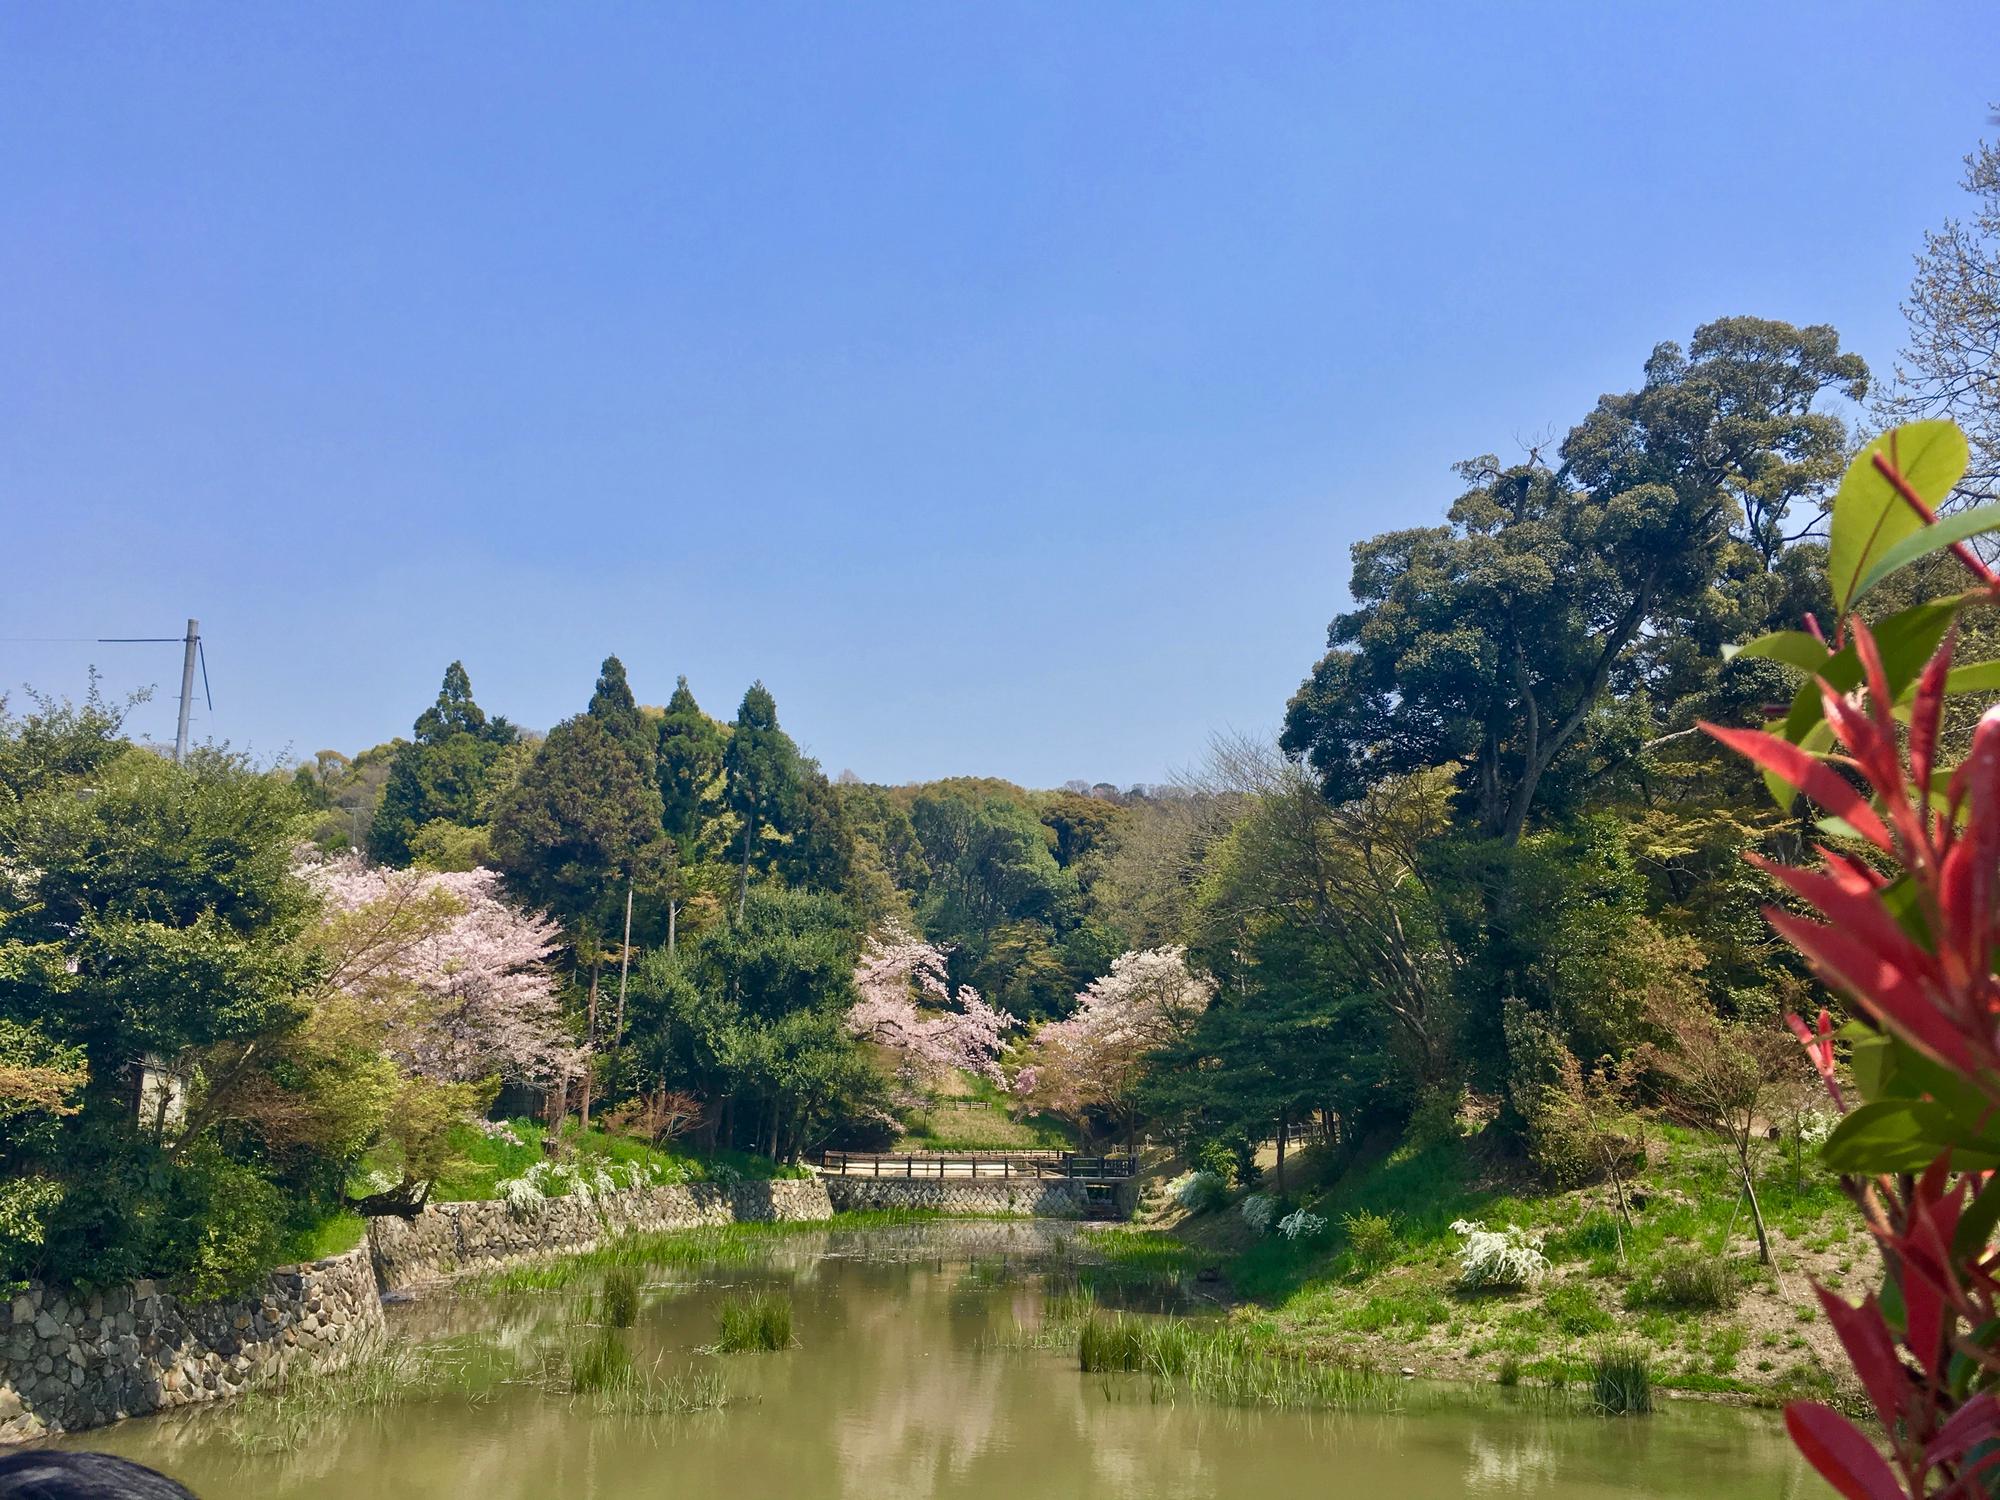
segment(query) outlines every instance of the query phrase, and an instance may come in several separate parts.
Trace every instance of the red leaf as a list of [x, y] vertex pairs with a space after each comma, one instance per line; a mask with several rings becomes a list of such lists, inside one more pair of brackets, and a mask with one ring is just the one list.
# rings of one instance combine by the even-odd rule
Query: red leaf
[[1774, 907], [1765, 908], [1766, 919], [1813, 963], [1826, 981], [1851, 993], [1871, 1014], [1906, 1041], [1945, 1065], [1963, 1070], [1973, 1066], [1965, 1041], [1923, 989], [1918, 977], [1889, 961], [1868, 943], [1838, 929], [1814, 923]]
[[1886, 738], [1867, 713], [1821, 679], [1820, 685], [1824, 714], [1838, 744], [1847, 751], [1868, 782], [1885, 797], [1901, 784], [1901, 771], [1895, 740]]
[[1949, 942], [1965, 963], [1967, 978], [1985, 979], [1989, 972], [1992, 938], [1995, 869], [2000, 863], [2000, 705], [1989, 709], [1975, 728], [1971, 750], [1953, 777], [1952, 801], [1965, 807], [1965, 826], [1946, 855], [1940, 873], [1940, 898]]
[[1930, 787], [1945, 695], [1945, 686], [1954, 652], [1957, 625], [1955, 621], [1920, 675], [1912, 706], [1909, 737], [1909, 755], [1913, 780], [1918, 792], [1918, 800], [1928, 827]]
[[1861, 1382], [1868, 1393], [1884, 1429], [1893, 1433], [1911, 1389], [1910, 1376], [1897, 1354], [1894, 1339], [1872, 1292], [1858, 1308], [1816, 1282], [1813, 1287]]
[[1750, 863], [1816, 908], [1844, 934], [1869, 945], [1881, 961], [1893, 963], [1901, 972], [1935, 982], [1939, 977], [1934, 958], [1910, 939], [1885, 909], [1874, 891], [1856, 892], [1851, 883], [1836, 876], [1782, 865], [1753, 854], [1747, 856]]
[[1728, 728], [1702, 721], [1698, 727], [1821, 805], [1883, 851], [1894, 852], [1887, 829], [1866, 798], [1830, 766], [1782, 738], [1764, 731]]
[[1926, 1461], [1932, 1464], [1955, 1462], [1974, 1446], [2000, 1434], [2000, 1405], [1991, 1393], [1982, 1392], [1973, 1396], [1948, 1419], [1931, 1440], [1925, 1451]]
[[1880, 1453], [1856, 1427], [1830, 1408], [1816, 1403], [1798, 1402], [1786, 1407], [1785, 1422], [1794, 1444], [1819, 1473], [1847, 1500], [1902, 1500], [1904, 1489]]

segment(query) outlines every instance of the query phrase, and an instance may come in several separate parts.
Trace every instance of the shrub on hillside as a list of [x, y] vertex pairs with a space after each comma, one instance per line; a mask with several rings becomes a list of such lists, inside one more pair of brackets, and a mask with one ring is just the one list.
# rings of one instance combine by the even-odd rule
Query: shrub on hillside
[[1212, 1173], [1226, 1185], [1236, 1180], [1237, 1176], [1238, 1153], [1231, 1145], [1219, 1139], [1211, 1139], [1200, 1146], [1194, 1154], [1193, 1161], [1196, 1170]]
[[1459, 1286], [1469, 1291], [1512, 1291], [1533, 1287], [1545, 1275], [1549, 1265], [1542, 1251], [1543, 1237], [1513, 1224], [1494, 1231], [1478, 1221], [1457, 1220], [1451, 1226], [1461, 1237]]
[[1319, 1237], [1324, 1231], [1328, 1222], [1324, 1216], [1299, 1208], [1279, 1221], [1276, 1229], [1289, 1241], [1309, 1240]]
[[1628, 1302], [1633, 1305], [1695, 1310], [1717, 1310], [1734, 1306], [1741, 1288], [1735, 1267], [1724, 1257], [1678, 1247], [1664, 1252], [1628, 1289]]
[[1262, 1235], [1270, 1230], [1277, 1216], [1278, 1202], [1272, 1196], [1262, 1193], [1253, 1193], [1243, 1199], [1238, 1209], [1244, 1221], [1255, 1233]]
[[1212, 1172], [1197, 1170], [1186, 1173], [1172, 1181], [1167, 1188], [1168, 1196], [1188, 1212], [1198, 1214], [1220, 1207], [1227, 1200], [1227, 1189], [1222, 1179]]
[[1341, 1222], [1352, 1260], [1361, 1269], [1372, 1270], [1387, 1262], [1393, 1255], [1397, 1240], [1395, 1225], [1391, 1216], [1362, 1210], [1343, 1215]]

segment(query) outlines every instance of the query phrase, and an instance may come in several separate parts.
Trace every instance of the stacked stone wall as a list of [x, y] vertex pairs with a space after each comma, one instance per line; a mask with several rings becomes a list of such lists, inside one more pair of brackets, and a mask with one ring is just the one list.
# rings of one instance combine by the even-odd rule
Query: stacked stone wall
[[34, 1283], [0, 1304], [0, 1445], [93, 1426], [123, 1418], [231, 1395], [299, 1359], [318, 1369], [332, 1369], [379, 1342], [384, 1318], [367, 1249], [361, 1248], [337, 1257], [273, 1272], [257, 1292], [245, 1298], [201, 1304], [185, 1302], [145, 1280], [97, 1294], [74, 1292]]
[[378, 1283], [384, 1291], [395, 1292], [469, 1272], [491, 1269], [556, 1253], [584, 1252], [626, 1232], [681, 1229], [743, 1221], [816, 1221], [830, 1218], [835, 1210], [820, 1179], [745, 1182], [728, 1188], [704, 1184], [666, 1186], [588, 1198], [551, 1198], [522, 1211], [493, 1200], [431, 1205], [411, 1219], [381, 1218], [370, 1220], [369, 1241]]

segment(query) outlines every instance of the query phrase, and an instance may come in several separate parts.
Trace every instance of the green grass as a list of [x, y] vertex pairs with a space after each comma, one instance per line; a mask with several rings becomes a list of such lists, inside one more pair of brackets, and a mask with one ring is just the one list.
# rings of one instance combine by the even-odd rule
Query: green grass
[[629, 1264], [613, 1265], [606, 1271], [599, 1293], [599, 1310], [603, 1321], [613, 1328], [629, 1328], [636, 1322], [640, 1301], [640, 1278], [638, 1268]]
[[1591, 1356], [1591, 1375], [1593, 1398], [1598, 1410], [1607, 1415], [1646, 1414], [1653, 1409], [1653, 1375], [1650, 1356], [1642, 1347], [1630, 1343], [1602, 1345]]
[[[1649, 1164], [1627, 1185], [1641, 1196], [1628, 1227], [1615, 1219], [1603, 1184], [1562, 1192], [1525, 1179], [1515, 1157], [1487, 1150], [1477, 1137], [1369, 1148], [1350, 1161], [1344, 1174], [1300, 1201], [1335, 1227], [1317, 1243], [1295, 1243], [1267, 1234], [1239, 1252], [1209, 1251], [1238, 1295], [1268, 1311], [1278, 1342], [1292, 1348], [1454, 1371], [1483, 1356], [1512, 1356], [1525, 1372], [1587, 1340], [1636, 1341], [1676, 1355], [1655, 1371], [1655, 1385], [1689, 1376], [1773, 1388], [1784, 1372], [1755, 1370], [1720, 1327], [1742, 1294], [1765, 1300], [1774, 1288], [1771, 1273], [1751, 1263], [1753, 1236], [1732, 1153], [1719, 1137], [1648, 1121]], [[1844, 1244], [1852, 1211], [1833, 1177], [1810, 1164], [1795, 1185], [1790, 1157], [1761, 1147], [1752, 1160], [1759, 1193], [1788, 1287], [1810, 1247]], [[1551, 1270], [1539, 1285], [1504, 1299], [1466, 1297], [1456, 1287], [1460, 1238], [1449, 1226], [1458, 1217], [1522, 1227], [1541, 1235]], [[1573, 1377], [1588, 1378], [1579, 1360]]]
[[[575, 1120], [565, 1121], [559, 1139], [577, 1161], [606, 1165], [631, 1164], [658, 1170], [662, 1182], [702, 1182], [733, 1177], [761, 1180], [806, 1176], [806, 1169], [743, 1153], [726, 1151], [703, 1155], [662, 1147], [594, 1127], [586, 1133]], [[544, 1141], [548, 1133], [540, 1122], [523, 1118], [508, 1122], [520, 1144], [499, 1140], [468, 1124], [455, 1126], [447, 1137], [455, 1162], [433, 1185], [430, 1197], [441, 1202], [492, 1199], [499, 1181], [520, 1175], [546, 1156]]]
[[936, 1107], [920, 1107], [907, 1113], [899, 1149], [943, 1151], [1062, 1150], [1075, 1148], [1074, 1133], [1061, 1121], [1044, 1113], [1018, 1118], [1012, 1113], [1011, 1100], [989, 1079], [961, 1071], [952, 1077], [955, 1093], [938, 1101]]
[[1155, 1398], [1182, 1397], [1222, 1405], [1294, 1409], [1359, 1410], [1394, 1405], [1394, 1384], [1369, 1369], [1305, 1357], [1277, 1347], [1235, 1321], [1170, 1318], [1091, 1317], [1082, 1322], [1076, 1336], [1077, 1359], [1083, 1371], [1143, 1373], [1151, 1377]]
[[1108, 1229], [1086, 1233], [1076, 1244], [1080, 1264], [1093, 1280], [1127, 1282], [1169, 1281], [1193, 1274], [1204, 1267], [1215, 1264], [1217, 1257], [1161, 1232], [1123, 1229]]
[[679, 1376], [662, 1375], [658, 1368], [640, 1369], [617, 1331], [606, 1327], [593, 1336], [576, 1338], [564, 1349], [560, 1363], [544, 1371], [544, 1390], [574, 1399], [588, 1398], [597, 1413], [653, 1416], [683, 1414], [713, 1409], [727, 1403], [726, 1388], [720, 1376], [710, 1371]]
[[320, 1373], [300, 1362], [231, 1403], [203, 1416], [221, 1425], [229, 1442], [243, 1451], [265, 1453], [293, 1452], [316, 1443], [363, 1412], [445, 1398], [480, 1402], [519, 1373], [516, 1359], [484, 1338], [470, 1337], [433, 1343], [391, 1344], [337, 1371]]
[[1605, 1332], [1614, 1326], [1615, 1319], [1588, 1287], [1577, 1283], [1553, 1285], [1542, 1294], [1541, 1308], [1561, 1332], [1573, 1338]]
[[345, 1210], [337, 1210], [314, 1222], [295, 1229], [286, 1235], [278, 1264], [294, 1264], [314, 1261], [341, 1254], [358, 1247], [366, 1236], [366, 1221], [360, 1214]]
[[1736, 1268], [1720, 1256], [1677, 1246], [1660, 1254], [1626, 1291], [1627, 1306], [1713, 1311], [1734, 1307], [1742, 1285]]
[[789, 1297], [777, 1293], [764, 1292], [725, 1298], [718, 1308], [718, 1351], [723, 1352], [775, 1352], [790, 1348], [793, 1342], [793, 1309]]

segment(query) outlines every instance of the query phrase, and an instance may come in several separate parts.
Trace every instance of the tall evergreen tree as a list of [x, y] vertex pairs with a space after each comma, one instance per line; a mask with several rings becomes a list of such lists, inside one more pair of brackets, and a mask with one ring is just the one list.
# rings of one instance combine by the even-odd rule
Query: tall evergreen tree
[[453, 661], [447, 669], [435, 703], [420, 714], [414, 723], [414, 740], [397, 746], [369, 834], [368, 847], [371, 856], [384, 863], [407, 864], [412, 856], [412, 840], [423, 826], [436, 820], [471, 828], [481, 822], [480, 803], [493, 765], [503, 749], [518, 738], [518, 730], [503, 717], [488, 717], [473, 698], [469, 677], [461, 661]]
[[585, 713], [556, 726], [497, 810], [493, 825], [493, 852], [514, 888], [531, 904], [548, 909], [572, 923], [593, 922], [603, 931], [611, 931], [613, 911], [622, 910], [626, 880], [654, 878], [665, 856], [657, 791], [640, 777], [629, 756], [596, 719]]
[[682, 675], [658, 725], [657, 774], [666, 832], [674, 839], [685, 860], [694, 857], [704, 826], [724, 810], [723, 766], [727, 737], [722, 725], [703, 713]]
[[654, 737], [642, 715], [629, 685], [625, 669], [619, 658], [614, 655], [605, 659], [586, 711], [617, 742], [631, 755], [642, 777], [650, 782], [654, 769]]
[[752, 862], [758, 842], [767, 836], [780, 836], [798, 797], [801, 779], [800, 759], [795, 745], [779, 727], [774, 698], [759, 680], [744, 693], [724, 760], [730, 807], [742, 821], [738, 903], [739, 922], [745, 910]]

